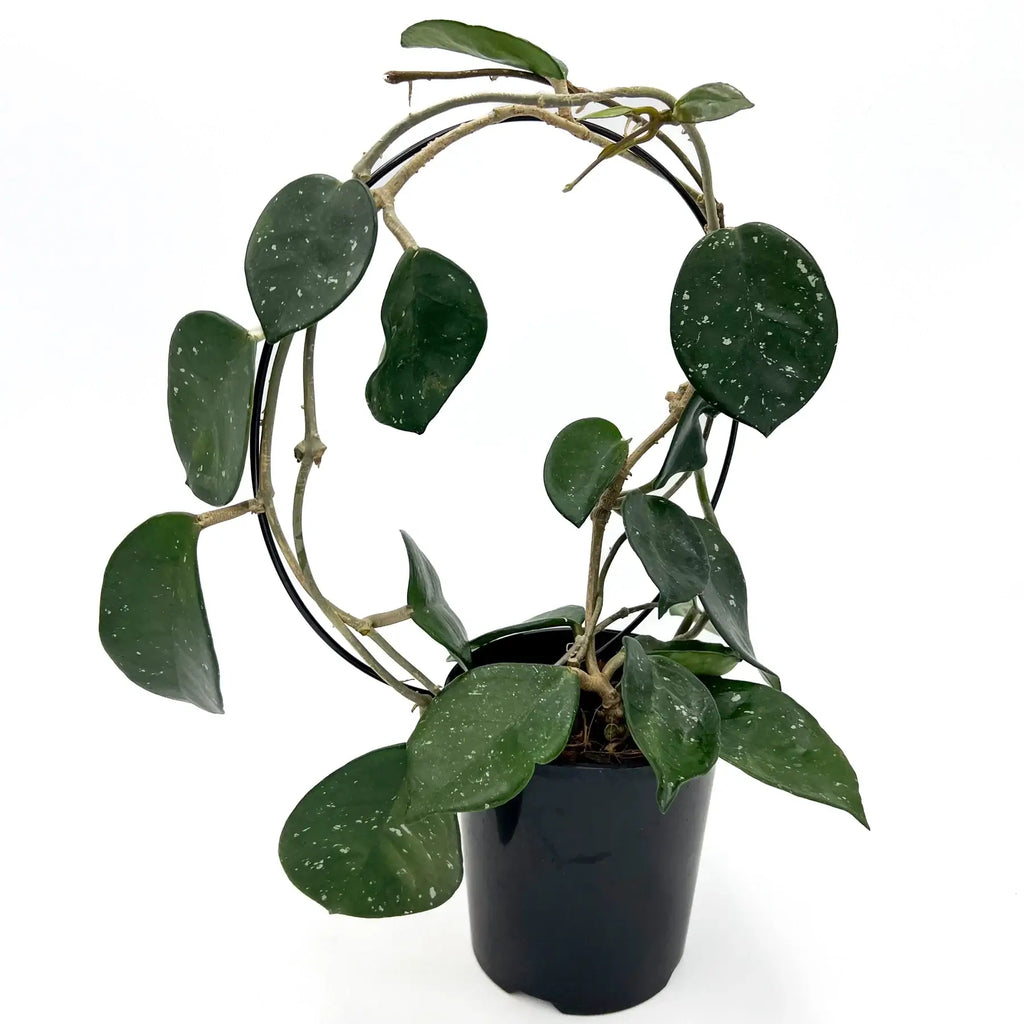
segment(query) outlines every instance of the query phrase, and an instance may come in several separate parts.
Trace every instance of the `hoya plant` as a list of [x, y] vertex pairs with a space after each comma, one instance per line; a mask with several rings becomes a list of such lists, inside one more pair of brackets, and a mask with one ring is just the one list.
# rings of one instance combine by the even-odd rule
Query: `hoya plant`
[[[810, 713], [783, 691], [779, 676], [758, 658], [749, 633], [745, 578], [706, 482], [707, 437], [719, 421], [729, 424], [729, 453], [741, 423], [767, 436], [811, 400], [830, 368], [837, 342], [837, 315], [821, 270], [806, 248], [782, 229], [762, 222], [726, 226], [699, 126], [753, 106], [736, 87], [722, 83], [701, 84], [678, 95], [645, 85], [590, 89], [572, 83], [564, 63], [522, 38], [452, 21], [424, 21], [403, 32], [402, 46], [440, 48], [483, 60], [487, 66], [456, 72], [391, 72], [392, 83], [439, 79], [515, 79], [515, 90], [475, 92], [418, 109], [372, 141], [346, 180], [316, 172], [285, 185], [260, 212], [245, 249], [244, 270], [258, 328], [209, 311], [187, 313], [170, 334], [166, 398], [171, 430], [190, 490], [211, 511], [159, 513], [132, 530], [112, 553], [103, 578], [98, 629], [107, 654], [130, 680], [151, 692], [218, 714], [224, 710], [217, 662], [197, 565], [200, 537], [210, 528], [255, 513], [285, 583], [315, 629], [349, 660], [419, 710], [408, 742], [364, 753], [318, 783], [298, 802], [281, 831], [280, 859], [292, 883], [331, 912], [384, 917], [430, 909], [450, 898], [463, 876], [457, 813], [499, 806], [525, 789], [537, 764], [561, 760], [647, 760], [658, 782], [650, 797], [666, 812], [682, 785], [723, 759], [771, 786], [845, 810], [866, 825], [856, 777], [843, 753]], [[485, 304], [469, 273], [447, 256], [417, 242], [397, 213], [401, 192], [423, 168], [461, 140], [510, 119], [533, 119], [600, 149], [568, 191], [605, 160], [619, 158], [667, 177], [702, 224], [665, 301], [668, 335], [682, 375], [652, 400], [651, 425], [635, 444], [598, 409], [558, 431], [537, 474], [556, 511], [574, 527], [591, 531], [576, 603], [471, 638], [445, 597], [437, 570], [409, 533], [402, 533], [410, 571], [393, 610], [368, 614], [346, 610], [320, 590], [302, 537], [306, 483], [326, 450], [317, 426], [316, 327], [358, 287], [374, 254], [380, 219], [403, 248], [381, 300], [384, 351], [364, 390], [371, 416], [388, 428], [422, 434], [472, 368], [488, 334]], [[279, 506], [272, 453], [283, 371], [294, 347], [301, 350], [304, 432], [295, 449], [298, 468], [287, 516]], [[555, 628], [565, 630], [565, 652], [554, 664], [484, 663], [481, 654], [493, 640]], [[606, 578], [614, 558], [628, 552], [639, 560], [657, 594], [609, 614], [604, 607]], [[388, 626], [410, 619], [438, 644], [438, 664], [426, 672], [384, 637]], [[470, 104], [489, 108], [384, 161], [390, 147], [430, 118]], [[652, 613], [671, 626], [667, 640], [636, 633]], [[661, 144], [677, 169], [669, 170], [638, 145]], [[248, 460], [254, 495], [234, 504]], [[689, 484], [695, 493], [692, 515], [679, 504]], [[298, 590], [320, 611], [319, 619], [300, 601]], [[623, 134], [609, 130], [606, 119], [618, 118]]]

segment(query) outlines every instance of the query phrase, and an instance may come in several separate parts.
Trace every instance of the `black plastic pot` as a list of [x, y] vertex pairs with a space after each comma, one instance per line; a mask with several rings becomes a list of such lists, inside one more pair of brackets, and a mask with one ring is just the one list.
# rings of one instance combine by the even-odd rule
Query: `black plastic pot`
[[[684, 784], [666, 815], [657, 809], [655, 776], [649, 765], [554, 764], [539, 766], [527, 788], [510, 802], [491, 810], [460, 815], [473, 948], [482, 969], [504, 990], [537, 996], [569, 1014], [600, 1014], [628, 1008], [649, 999], [665, 986], [683, 954], [712, 782], [711, 773]], [[572, 636], [566, 631], [549, 631], [498, 640], [474, 655], [474, 664], [520, 661], [553, 663]]]

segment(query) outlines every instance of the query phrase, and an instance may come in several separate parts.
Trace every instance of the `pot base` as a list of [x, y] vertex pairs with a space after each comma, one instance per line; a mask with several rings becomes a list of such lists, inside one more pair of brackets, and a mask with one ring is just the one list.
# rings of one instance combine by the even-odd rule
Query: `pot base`
[[600, 1014], [625, 1009], [649, 999], [664, 988], [682, 957], [711, 789], [712, 773], [686, 782], [664, 816], [657, 807], [655, 775], [650, 767], [580, 765], [539, 765], [533, 779], [520, 795], [498, 808], [461, 815], [473, 950], [484, 972], [504, 990], [543, 998], [565, 1014]]

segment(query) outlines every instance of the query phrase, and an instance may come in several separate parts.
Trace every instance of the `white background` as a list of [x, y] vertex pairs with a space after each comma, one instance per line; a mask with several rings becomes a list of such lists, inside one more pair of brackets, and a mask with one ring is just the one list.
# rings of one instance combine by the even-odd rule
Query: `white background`
[[[384, 69], [469, 66], [454, 56], [400, 50], [400, 29], [425, 16], [481, 21], [528, 37], [567, 60], [573, 80], [593, 87], [642, 82], [675, 92], [720, 79], [744, 89], [757, 107], [705, 129], [729, 223], [769, 220], [803, 241], [822, 264], [841, 315], [840, 353], [818, 397], [767, 441], [745, 428], [719, 514], [745, 565], [757, 648], [844, 748], [859, 772], [872, 833], [840, 812], [769, 790], [724, 765], [719, 769], [687, 953], [667, 990], [627, 1019], [774, 1024], [1020, 1019], [1020, 522], [1021, 18], [1014, 3], [719, 3], [696, 6], [489, 4], [193, 3], [154, 6], [100, 1], [22, 5], [5, 17], [0, 99], [0, 272], [4, 584], [3, 846], [4, 1018], [14, 1021], [194, 1022], [555, 1021], [551, 1007], [498, 991], [472, 961], [462, 892], [433, 914], [380, 922], [331, 917], [290, 887], [276, 860], [277, 833], [292, 804], [319, 778], [368, 749], [405, 738], [413, 722], [400, 699], [344, 667], [299, 621], [273, 577], [251, 519], [204, 533], [201, 565], [228, 711], [222, 718], [151, 696], [127, 682], [105, 657], [94, 631], [100, 578], [108, 554], [127, 531], [157, 511], [200, 508], [185, 488], [164, 418], [166, 340], [179, 315], [207, 307], [254, 325], [241, 270], [245, 241], [262, 204], [282, 185], [305, 172], [346, 174], [364, 147], [407, 110], [404, 88], [384, 85]], [[399, 210], [420, 243], [442, 251], [474, 275], [490, 311], [490, 337], [475, 369], [423, 438], [387, 431], [366, 412], [361, 389], [380, 352], [379, 300], [399, 248], [386, 232], [362, 287], [320, 333], [321, 431], [330, 449], [310, 488], [309, 544], [327, 592], [360, 614], [403, 603], [406, 565], [397, 528], [408, 529], [440, 569], [448, 598], [473, 632], [582, 597], [587, 542], [547, 505], [539, 470], [552, 434], [577, 416], [604, 415], [638, 438], [662, 418], [661, 395], [680, 380], [667, 335], [667, 300], [681, 259], [698, 234], [690, 214], [662, 183], [625, 163], [604, 166], [569, 196], [559, 190], [593, 155], [568, 136], [532, 124], [495, 127], [440, 157], [403, 192]], [[281, 473], [301, 427], [294, 376], [283, 407]], [[651, 586], [623, 557], [612, 601], [642, 599]], [[434, 673], [445, 671], [436, 647], [403, 626], [394, 635]], [[446, 96], [444, 85], [422, 85], [413, 102]]]

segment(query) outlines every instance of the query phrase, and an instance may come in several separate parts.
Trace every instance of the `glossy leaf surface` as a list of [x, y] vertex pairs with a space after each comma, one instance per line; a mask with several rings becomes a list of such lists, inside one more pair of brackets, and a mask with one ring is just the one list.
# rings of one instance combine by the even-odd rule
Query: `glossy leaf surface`
[[788, 695], [765, 685], [742, 681], [707, 678], [703, 680], [716, 702], [721, 719], [721, 757], [760, 781], [799, 796], [845, 810], [867, 827], [856, 775], [842, 751], [809, 713]]
[[656, 654], [681, 665], [697, 676], [720, 676], [732, 670], [741, 660], [737, 654], [724, 645], [694, 640], [672, 640], [664, 641], [648, 636], [638, 636], [637, 638], [646, 654]]
[[767, 435], [807, 403], [825, 378], [834, 357], [838, 332], [835, 308], [818, 265], [804, 247], [777, 228], [761, 223], [747, 223], [734, 228], [720, 229], [701, 239], [686, 256], [675, 284], [671, 305], [671, 334], [676, 356], [689, 381], [704, 399], [731, 416]]
[[470, 647], [474, 650], [492, 641], [503, 637], [538, 631], [544, 629], [569, 626], [581, 628], [585, 615], [585, 608], [577, 605], [566, 605], [540, 614], [518, 623], [492, 630], [469, 641]]
[[246, 278], [250, 296], [266, 337], [271, 342], [316, 323], [338, 306], [356, 287], [370, 262], [376, 242], [377, 222], [373, 198], [364, 183], [353, 179], [343, 183], [328, 175], [316, 174], [300, 178], [281, 189], [263, 210], [250, 236], [245, 259]]
[[773, 686], [779, 688], [779, 678], [757, 659], [749, 635], [747, 608], [747, 593], [744, 575], [735, 551], [718, 529], [704, 519], [694, 519], [694, 523], [703, 539], [710, 563], [710, 581], [699, 598], [717, 633], [743, 660], [760, 669]]
[[237, 492], [245, 464], [255, 368], [255, 345], [247, 330], [231, 320], [212, 312], [194, 312], [183, 317], [175, 328], [169, 345], [167, 389], [168, 416], [176, 449], [186, 472], [186, 484], [199, 499], [212, 505], [225, 505], [231, 502]]
[[550, 500], [557, 510], [576, 527], [580, 527], [591, 513], [605, 489], [613, 482], [628, 457], [628, 444], [613, 423], [599, 418], [586, 418], [570, 423], [556, 435], [546, 456], [543, 472], [544, 485]]
[[736, 88], [726, 83], [709, 83], [690, 90], [678, 100], [673, 108], [673, 120], [677, 123], [693, 124], [725, 118], [741, 110], [752, 108], [753, 104]]
[[535, 45], [518, 37], [482, 26], [472, 25], [450, 20], [427, 20], [412, 25], [401, 34], [401, 46], [411, 48], [438, 48], [477, 57], [485, 60], [531, 72], [550, 79], [565, 79], [568, 71], [563, 63]]
[[487, 317], [480, 295], [471, 278], [458, 265], [432, 250], [422, 248], [404, 251], [395, 269], [385, 294], [381, 315], [386, 345], [380, 362], [368, 380], [365, 395], [370, 409], [376, 420], [401, 430], [422, 433], [474, 364], [486, 337]]
[[130, 533], [113, 552], [106, 566], [101, 591], [99, 621], [100, 638], [106, 652], [127, 677], [145, 689], [162, 696], [188, 702], [213, 713], [223, 713], [218, 664], [207, 619], [197, 566], [197, 543], [200, 530], [194, 516], [183, 513], [167, 513], [150, 518]]
[[306, 794], [288, 817], [279, 841], [279, 858], [289, 878], [298, 889], [332, 913], [361, 917], [390, 917], [433, 909], [449, 899], [462, 880], [462, 860], [457, 820], [453, 814], [432, 815], [408, 824], [391, 819], [391, 810], [406, 772], [406, 748], [401, 744], [366, 753], [327, 777]]
[[409, 565], [409, 579], [407, 593], [407, 603], [413, 610], [412, 619], [426, 633], [445, 647], [465, 667], [469, 665], [470, 653], [468, 639], [464, 626], [445, 599], [437, 572], [427, 558], [408, 534], [401, 531], [408, 555]]
[[693, 395], [689, 401], [683, 414], [673, 433], [665, 460], [654, 483], [655, 490], [667, 486], [673, 477], [679, 474], [703, 468], [707, 462], [707, 451], [699, 416], [708, 409], [707, 403], [698, 395]]
[[562, 752], [569, 736], [579, 702], [579, 685], [574, 674], [567, 669], [547, 665], [503, 664], [477, 667], [453, 680], [430, 704], [409, 739], [406, 783], [407, 821], [438, 812], [481, 810], [506, 802], [522, 790], [532, 777], [536, 764], [550, 762]]
[[659, 616], [673, 605], [690, 600], [703, 590], [709, 579], [709, 563], [702, 536], [689, 514], [669, 500], [635, 491], [627, 496], [622, 507], [622, 517], [628, 542], [659, 591]]
[[653, 768], [658, 780], [658, 803], [662, 812], [667, 811], [682, 784], [709, 771], [717, 760], [719, 716], [714, 701], [703, 684], [687, 669], [666, 658], [648, 656], [635, 638], [627, 637], [624, 641], [626, 656], [622, 677], [621, 692], [627, 723], [632, 737]]

